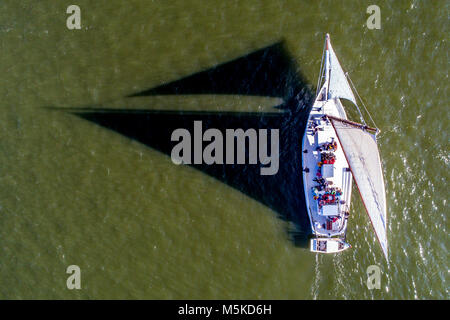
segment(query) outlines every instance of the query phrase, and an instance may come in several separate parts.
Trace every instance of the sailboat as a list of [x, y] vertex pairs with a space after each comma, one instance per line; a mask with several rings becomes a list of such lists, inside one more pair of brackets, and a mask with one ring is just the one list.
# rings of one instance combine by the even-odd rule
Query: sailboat
[[[343, 71], [327, 34], [326, 36], [315, 100], [309, 115], [302, 143], [303, 154], [302, 158], [304, 190], [307, 210], [311, 225], [313, 236], [310, 241], [310, 251], [321, 253], [337, 253], [352, 247], [346, 241], [346, 235], [350, 211], [351, 196], [353, 179], [356, 184], [384, 256], [388, 259], [386, 196], [380, 156], [377, 144], [378, 129], [347, 74]], [[340, 99], [345, 99], [351, 102], [359, 112], [361, 123], [349, 120]], [[374, 125], [373, 127], [366, 124], [350, 83]]]

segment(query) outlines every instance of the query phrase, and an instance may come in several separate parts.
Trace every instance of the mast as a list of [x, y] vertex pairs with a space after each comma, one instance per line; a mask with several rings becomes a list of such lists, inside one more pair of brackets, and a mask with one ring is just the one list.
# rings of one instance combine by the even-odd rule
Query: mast
[[325, 66], [324, 70], [325, 76], [325, 90], [326, 98], [328, 101], [329, 95], [329, 90], [330, 70], [330, 56], [329, 51], [330, 37], [328, 33], [326, 34], [325, 43]]

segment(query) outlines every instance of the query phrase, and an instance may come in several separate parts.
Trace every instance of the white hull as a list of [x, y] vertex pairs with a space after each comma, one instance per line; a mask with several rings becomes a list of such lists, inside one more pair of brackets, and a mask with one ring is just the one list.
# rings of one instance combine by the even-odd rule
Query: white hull
[[[345, 235], [347, 224], [347, 218], [345, 213], [349, 212], [350, 208], [352, 181], [352, 175], [333, 126], [329, 121], [323, 119], [324, 115], [329, 115], [345, 119], [347, 118], [344, 108], [338, 99], [323, 99], [324, 87], [320, 92], [313, 105], [312, 109], [308, 118], [308, 122], [303, 139], [302, 147], [303, 153], [302, 162], [303, 170], [303, 181], [307, 210], [309, 217], [312, 231], [315, 236], [326, 237], [342, 236]], [[338, 203], [333, 205], [325, 205], [319, 208], [319, 201], [315, 198], [314, 187], [318, 186], [318, 182], [313, 179], [320, 178], [316, 173], [324, 171], [318, 164], [321, 162], [321, 152], [316, 149], [334, 141], [337, 145], [337, 149], [332, 152], [335, 156], [335, 161], [332, 166], [332, 176], [325, 179], [326, 182], [331, 182], [330, 188], [335, 188], [342, 192], [340, 196], [335, 198], [339, 199]], [[318, 195], [322, 197], [328, 192], [321, 190]], [[329, 221], [337, 217], [337, 221], [330, 225]], [[317, 125], [318, 130], [314, 132], [313, 125]]]

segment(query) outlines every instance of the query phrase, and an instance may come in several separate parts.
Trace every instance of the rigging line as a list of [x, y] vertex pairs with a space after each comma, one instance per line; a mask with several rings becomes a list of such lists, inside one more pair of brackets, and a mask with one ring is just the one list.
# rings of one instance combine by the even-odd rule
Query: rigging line
[[[356, 102], [355, 100], [355, 105], [359, 114], [361, 122], [365, 125], [367, 125], [364, 118], [362, 113], [359, 107]], [[348, 76], [348, 72], [345, 72], [345, 77], [351, 81], [350, 77]], [[353, 85], [353, 87], [356, 93], [356, 90]]]
[[[352, 86], [358, 97], [367, 113], [369, 115], [370, 119], [373, 123], [375, 128], [379, 128], [378, 127], [372, 117], [370, 113], [366, 107], [364, 103], [352, 81], [347, 72], [346, 74], [347, 78], [349, 79]], [[358, 109], [359, 111], [359, 108]]]
[[316, 91], [316, 97], [320, 89], [320, 84], [323, 77], [323, 73], [324, 55], [326, 46], [326, 42], [325, 41], [322, 53], [321, 64], [319, 74], [317, 86]]
[[319, 74], [317, 86], [316, 91], [316, 97], [320, 89], [320, 85], [322, 81], [321, 81], [323, 77], [324, 58], [325, 48], [326, 48], [326, 44], [324, 42], [324, 45], [322, 53], [321, 64]]

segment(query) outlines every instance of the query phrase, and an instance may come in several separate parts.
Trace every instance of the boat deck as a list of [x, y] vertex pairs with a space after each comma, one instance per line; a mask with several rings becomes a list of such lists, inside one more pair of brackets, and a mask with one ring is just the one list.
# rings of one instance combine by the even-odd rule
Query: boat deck
[[352, 175], [335, 131], [330, 121], [323, 115], [330, 115], [341, 118], [346, 119], [346, 114], [339, 100], [333, 99], [321, 102], [319, 97], [314, 104], [310, 114], [303, 142], [303, 177], [307, 209], [310, 219], [313, 232], [316, 236], [323, 236], [330, 237], [344, 234], [346, 231], [348, 214], [350, 207], [352, 180]]

